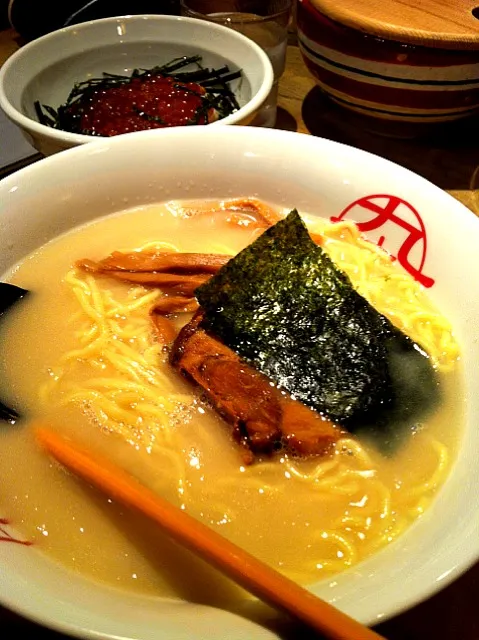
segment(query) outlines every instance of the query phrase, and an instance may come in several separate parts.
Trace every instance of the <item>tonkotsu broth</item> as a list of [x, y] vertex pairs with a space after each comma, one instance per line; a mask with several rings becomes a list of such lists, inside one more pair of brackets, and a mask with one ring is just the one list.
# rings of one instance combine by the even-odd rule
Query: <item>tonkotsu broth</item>
[[[151, 436], [146, 418], [143, 433], [127, 442], [123, 437], [105, 431], [88, 411], [75, 404], [61, 404], [65, 396], [60, 386], [57, 398], [44, 400], [40, 392], [58, 370], [62, 355], [78, 347], [79, 305], [63, 278], [79, 258], [100, 259], [115, 250], [129, 251], [160, 239], [182, 251], [208, 253], [235, 253], [255, 239], [257, 232], [227, 224], [222, 215], [181, 218], [172, 207], [157, 205], [108, 217], [76, 230], [46, 245], [16, 267], [9, 280], [33, 293], [3, 317], [0, 331], [2, 398], [27, 416], [14, 427], [0, 424], [0, 517], [7, 517], [43, 551], [76, 570], [100, 580], [146, 592], [218, 604], [238, 597], [241, 591], [158, 533], [158, 529], [78, 481], [49, 459], [35, 444], [31, 427], [36, 419], [51, 423], [67, 435], [110, 457], [159, 493], [281, 571], [305, 583], [311, 583], [359, 561], [394, 538], [424, 510], [448, 472], [459, 438], [462, 408], [458, 368], [441, 376], [444, 399], [440, 408], [389, 460], [380, 455], [370, 446], [364, 445], [368, 460], [338, 486], [328, 483], [327, 467], [316, 483], [301, 476], [313, 473], [320, 460], [267, 460], [244, 468], [228, 427], [200, 398], [197, 392], [170, 369], [158, 344], [158, 369], [182, 397], [171, 413], [167, 443]], [[97, 282], [121, 298], [131, 286], [101, 277]], [[341, 454], [341, 465], [357, 464], [354, 448]], [[76, 383], [87, 383], [93, 374], [86, 364]], [[112, 365], [105, 363], [101, 376], [116, 376]], [[368, 494], [368, 483], [380, 482], [380, 489]], [[365, 512], [366, 528], [357, 524]], [[191, 316], [181, 316], [179, 326]], [[387, 531], [381, 524], [388, 519]], [[183, 468], [183, 478], [176, 470]]]

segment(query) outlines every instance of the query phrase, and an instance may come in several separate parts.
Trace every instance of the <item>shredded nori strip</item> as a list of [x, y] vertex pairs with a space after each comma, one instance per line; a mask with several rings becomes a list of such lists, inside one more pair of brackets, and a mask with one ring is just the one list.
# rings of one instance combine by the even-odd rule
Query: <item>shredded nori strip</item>
[[[146, 79], [153, 76], [170, 77], [182, 83], [194, 82], [206, 89], [206, 94], [199, 96], [202, 102], [195, 115], [187, 124], [192, 125], [198, 124], [203, 117], [208, 124], [208, 113], [211, 108], [217, 109], [218, 119], [222, 119], [240, 109], [236, 96], [228, 84], [232, 81], [242, 77], [241, 71], [231, 71], [227, 64], [217, 69], [202, 68], [200, 55], [179, 57], [163, 65], [154, 67], [150, 69], [134, 69], [130, 76], [115, 74], [104, 72], [101, 78], [92, 78], [85, 81], [75, 83], [65, 103], [55, 109], [51, 106], [35, 101], [34, 106], [38, 120], [41, 124], [60, 130], [87, 135], [101, 135], [94, 131], [88, 131], [81, 127], [81, 120], [83, 109], [88, 109], [90, 99], [99, 91], [106, 91], [111, 88], [130, 83], [134, 79]], [[159, 122], [157, 116], [142, 113], [141, 116], [147, 120]], [[177, 72], [191, 65], [195, 65], [195, 70]]]
[[19, 413], [16, 410], [9, 407], [0, 401], [0, 421], [7, 422], [14, 425], [20, 417]]
[[292, 396], [352, 432], [360, 430], [374, 434], [382, 451], [393, 450], [398, 440], [398, 427], [406, 426], [414, 430], [416, 423], [437, 401], [439, 390], [435, 371], [427, 354], [357, 293], [347, 275], [336, 266], [324, 250], [313, 242], [297, 211], [292, 211], [286, 218], [267, 230], [253, 243], [231, 260], [210, 280], [196, 290], [195, 294], [205, 313], [203, 327]]
[[0, 282], [0, 317], [5, 312], [18, 301], [28, 294], [28, 291], [13, 284]]
[[[7, 310], [21, 299], [28, 294], [29, 291], [8, 283], [0, 283], [0, 318]], [[8, 422], [13, 425], [19, 419], [20, 415], [16, 410], [9, 407], [0, 401], [0, 420]]]

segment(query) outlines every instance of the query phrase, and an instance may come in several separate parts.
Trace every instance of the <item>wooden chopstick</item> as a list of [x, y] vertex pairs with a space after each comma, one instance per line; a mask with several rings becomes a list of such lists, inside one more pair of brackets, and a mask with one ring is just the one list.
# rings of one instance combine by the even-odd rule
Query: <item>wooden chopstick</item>
[[197, 520], [149, 490], [133, 477], [109, 461], [78, 446], [47, 427], [41, 426], [36, 429], [36, 437], [41, 446], [60, 462], [78, 475], [94, 484], [108, 494], [125, 504], [136, 509], [158, 523], [169, 536], [208, 562], [258, 598], [300, 620], [332, 640], [384, 640], [381, 636], [322, 600]]

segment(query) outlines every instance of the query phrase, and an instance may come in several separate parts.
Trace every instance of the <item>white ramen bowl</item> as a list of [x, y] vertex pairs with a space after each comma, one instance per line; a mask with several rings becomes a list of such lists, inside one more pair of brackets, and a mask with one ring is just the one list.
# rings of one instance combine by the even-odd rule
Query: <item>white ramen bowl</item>
[[[328, 218], [343, 216], [362, 222], [376, 218], [368, 206], [372, 203], [384, 209], [389, 202], [395, 205], [395, 218], [383, 219], [384, 225], [366, 234], [372, 241], [381, 241], [395, 256], [411, 233], [418, 240], [401, 262], [428, 286], [430, 298], [452, 322], [462, 346], [467, 408], [461, 446], [450, 476], [427, 512], [392, 544], [351, 569], [311, 587], [314, 592], [365, 624], [374, 624], [404, 610], [446, 586], [479, 559], [479, 493], [476, 488], [479, 471], [479, 366], [479, 297], [470, 294], [479, 288], [477, 253], [479, 242], [479, 220], [457, 201], [422, 178], [386, 160], [331, 141], [288, 132], [234, 127], [198, 128], [192, 131], [181, 129], [131, 134], [79, 147], [33, 165], [0, 181], [0, 273], [5, 272], [26, 254], [61, 233], [97, 217], [139, 205], [175, 199], [224, 198], [247, 195]], [[0, 542], [0, 602], [15, 611], [55, 629], [83, 638], [133, 638], [140, 640], [247, 638], [254, 640], [277, 638], [276, 632], [247, 615], [238, 615], [211, 607], [127, 593], [81, 577], [44, 556], [37, 548]], [[8, 504], [0, 504], [0, 518], [8, 518]], [[20, 535], [12, 522], [7, 528], [10, 535]]]
[[83, 23], [52, 32], [26, 45], [12, 55], [0, 69], [0, 105], [9, 119], [18, 126], [30, 144], [43, 154], [48, 155], [79, 145], [94, 141], [99, 137], [65, 132], [39, 123], [34, 106], [35, 101], [56, 108], [65, 102], [75, 83], [89, 78], [100, 77], [105, 72], [129, 76], [134, 68], [151, 68], [181, 56], [202, 55], [202, 66], [218, 68], [227, 63], [232, 71], [242, 69], [242, 77], [230, 83], [241, 109], [226, 117], [207, 126], [250, 123], [270, 93], [273, 82], [273, 70], [268, 57], [258, 45], [243, 35], [224, 26], [190, 18], [158, 15], [140, 15], [108, 18]]

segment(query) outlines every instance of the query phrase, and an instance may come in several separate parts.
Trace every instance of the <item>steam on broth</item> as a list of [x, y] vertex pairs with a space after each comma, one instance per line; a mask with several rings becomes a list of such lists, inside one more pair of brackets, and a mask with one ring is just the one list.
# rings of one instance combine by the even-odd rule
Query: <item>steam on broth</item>
[[[421, 287], [392, 263], [386, 253], [361, 239], [353, 223], [330, 224], [305, 216], [312, 234], [322, 234], [324, 248], [336, 264], [348, 274], [356, 289], [381, 313], [426, 350], [438, 373], [442, 397], [440, 409], [428, 416], [389, 458], [381, 454], [372, 442], [343, 432], [329, 456], [301, 458], [284, 451], [260, 458], [251, 466], [244, 464], [229, 430], [198, 389], [180, 377], [168, 362], [168, 350], [151, 322], [150, 310], [164, 297], [160, 289], [119, 281], [72, 266], [81, 258], [98, 260], [115, 251], [152, 250], [235, 255], [264, 231], [254, 224], [254, 211], [225, 214], [220, 205], [173, 203], [132, 210], [91, 223], [51, 242], [16, 266], [8, 281], [32, 291], [33, 295], [3, 318], [1, 335], [3, 392], [9, 405], [23, 408], [25, 418], [13, 428], [0, 428], [0, 507], [40, 549], [80, 572], [106, 582], [151, 593], [217, 603], [240, 597], [240, 590], [158, 534], [152, 526], [84, 486], [51, 462], [35, 444], [31, 426], [36, 420], [53, 424], [63, 433], [109, 457], [155, 491], [287, 575], [307, 585], [356, 564], [400, 535], [428, 506], [447, 475], [457, 446], [461, 420], [459, 351], [449, 324], [431, 305]], [[190, 319], [191, 313], [175, 313], [172, 320], [176, 332]], [[209, 215], [188, 215], [193, 207], [210, 210]]]

